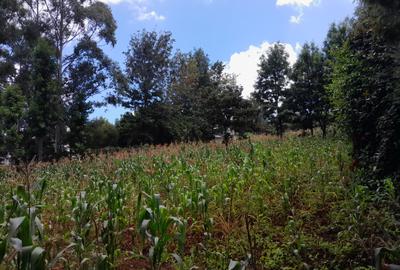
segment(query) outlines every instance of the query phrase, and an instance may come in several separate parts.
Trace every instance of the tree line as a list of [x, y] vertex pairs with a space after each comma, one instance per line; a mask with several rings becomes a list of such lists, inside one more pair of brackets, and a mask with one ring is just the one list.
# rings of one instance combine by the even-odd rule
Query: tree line
[[[174, 49], [174, 40], [170, 32], [139, 31], [133, 35], [124, 56], [123, 69], [102, 51], [102, 44], [116, 45], [116, 24], [110, 8], [102, 2], [87, 0], [5, 0], [0, 3], [0, 87], [0, 156], [8, 156], [16, 162], [30, 159], [49, 160], [69, 154], [80, 154], [91, 148], [114, 146], [128, 147], [144, 144], [159, 144], [175, 142], [206, 141], [214, 139], [216, 134], [228, 134], [232, 130], [242, 135], [248, 132], [272, 132], [281, 137], [287, 129], [309, 130], [312, 135], [317, 127], [325, 138], [329, 129], [348, 135], [353, 144], [354, 165], [364, 169], [370, 179], [399, 175], [400, 126], [399, 75], [399, 17], [400, 4], [395, 0], [360, 0], [354, 17], [337, 24], [332, 24], [321, 48], [312, 42], [304, 44], [294, 65], [289, 64], [287, 52], [282, 44], [276, 43], [260, 58], [258, 75], [254, 92], [249, 99], [242, 98], [242, 87], [237, 84], [234, 74], [227, 74], [222, 61], [212, 62], [202, 48], [186, 53]], [[129, 110], [114, 125], [103, 119], [88, 120], [94, 108], [107, 104], [119, 105]], [[101, 92], [106, 98], [100, 101], [93, 98]]]
[[[0, 3], [0, 20], [3, 27], [0, 31], [0, 156], [7, 156], [14, 162], [27, 161], [34, 159], [41, 161], [56, 159], [65, 155], [83, 154], [88, 148], [98, 148], [108, 146], [132, 146], [144, 144], [158, 144], [185, 141], [212, 140], [217, 133], [224, 133], [231, 129], [241, 133], [249, 131], [255, 118], [252, 103], [241, 96], [242, 88], [238, 86], [234, 77], [224, 72], [224, 64], [218, 61], [213, 64], [201, 48], [189, 53], [183, 53], [174, 49], [174, 41], [170, 32], [149, 32], [144, 30], [133, 35], [125, 55], [124, 70], [101, 50], [104, 44], [115, 45], [116, 24], [110, 9], [105, 3], [89, 0], [7, 0]], [[107, 104], [120, 105], [131, 111], [121, 117], [114, 126], [103, 119], [89, 121], [89, 116], [95, 108]], [[100, 93], [107, 97], [103, 100], [96, 98]]]
[[260, 68], [253, 96], [264, 119], [275, 128], [276, 134], [282, 136], [286, 129], [295, 127], [312, 132], [318, 126], [325, 138], [328, 127], [350, 139], [352, 143], [353, 167], [358, 170], [358, 179], [375, 190], [385, 188], [386, 179], [392, 179], [398, 196], [400, 185], [400, 15], [400, 2], [396, 0], [364, 0], [359, 2], [353, 18], [349, 18], [338, 24], [332, 24], [321, 49], [312, 43], [304, 44], [294, 65], [290, 67], [283, 45], [277, 44], [272, 47], [266, 56], [260, 58]]

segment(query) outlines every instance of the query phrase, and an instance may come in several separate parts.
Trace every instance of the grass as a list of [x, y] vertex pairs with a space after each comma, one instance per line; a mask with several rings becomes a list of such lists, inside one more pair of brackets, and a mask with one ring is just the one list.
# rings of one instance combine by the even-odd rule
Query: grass
[[[372, 192], [355, 181], [354, 173], [350, 169], [349, 144], [339, 139], [301, 138], [290, 137], [283, 140], [263, 136], [236, 142], [227, 149], [221, 144], [188, 144], [152, 147], [97, 156], [82, 160], [66, 161], [55, 164], [44, 164], [20, 170], [0, 169], [0, 251], [0, 269], [41, 269], [32, 267], [32, 258], [53, 269], [195, 269], [293, 269], [372, 269], [374, 249], [380, 247], [394, 248], [399, 246], [399, 227], [394, 214], [399, 209], [390, 180], [377, 192]], [[10, 242], [24, 234], [24, 228], [15, 226], [13, 236], [9, 236], [9, 226], [20, 217], [26, 217], [21, 224], [36, 224], [33, 220], [39, 220], [43, 227], [40, 231], [33, 225], [26, 229], [29, 236], [19, 252]], [[20, 258], [27, 258], [23, 266]], [[35, 208], [34, 217], [29, 210]], [[5, 255], [1, 257], [4, 243]]]

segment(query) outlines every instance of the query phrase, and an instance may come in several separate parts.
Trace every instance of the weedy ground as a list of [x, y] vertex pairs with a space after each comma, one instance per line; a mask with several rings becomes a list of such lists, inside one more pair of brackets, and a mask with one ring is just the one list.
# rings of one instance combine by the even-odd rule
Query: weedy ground
[[399, 213], [394, 188], [389, 178], [380, 190], [372, 192], [356, 181], [355, 172], [351, 171], [350, 144], [338, 138], [321, 139], [316, 137], [305, 138], [289, 137], [282, 140], [269, 137], [254, 137], [249, 140], [237, 141], [226, 148], [221, 144], [186, 144], [146, 148], [90, 157], [83, 160], [63, 161], [56, 164], [44, 164], [18, 170], [0, 169], [0, 269], [372, 269], [375, 247], [398, 247], [400, 229], [394, 213]]

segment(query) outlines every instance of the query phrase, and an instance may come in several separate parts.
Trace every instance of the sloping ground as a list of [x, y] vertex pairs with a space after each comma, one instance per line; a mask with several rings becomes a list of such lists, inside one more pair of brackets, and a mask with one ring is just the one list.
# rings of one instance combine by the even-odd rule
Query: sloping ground
[[[55, 265], [55, 269], [87, 267], [109, 262], [119, 269], [143, 269], [160, 267], [164, 269], [189, 269], [193, 266], [203, 269], [227, 269], [232, 260], [261, 269], [354, 269], [373, 265], [373, 248], [399, 245], [399, 227], [392, 213], [397, 211], [393, 189], [389, 182], [376, 194], [353, 181], [354, 172], [350, 171], [349, 144], [337, 139], [301, 138], [292, 137], [282, 140], [264, 137], [258, 137], [248, 141], [238, 141], [226, 148], [220, 144], [186, 144], [161, 147], [149, 147], [136, 151], [126, 151], [79, 161], [64, 161], [54, 165], [45, 164], [21, 173], [7, 171], [2, 173], [1, 204], [6, 217], [23, 215], [23, 210], [7, 207], [17, 200], [24, 201], [16, 187], [23, 184], [25, 192], [31, 194], [29, 204], [38, 206], [38, 216], [44, 225], [43, 238], [33, 238], [34, 243], [45, 248], [48, 263], [55, 257], [57, 253], [72, 243], [76, 244], [65, 251]], [[3, 264], [11, 265], [17, 255], [9, 247]], [[4, 224], [4, 236], [7, 231]]]

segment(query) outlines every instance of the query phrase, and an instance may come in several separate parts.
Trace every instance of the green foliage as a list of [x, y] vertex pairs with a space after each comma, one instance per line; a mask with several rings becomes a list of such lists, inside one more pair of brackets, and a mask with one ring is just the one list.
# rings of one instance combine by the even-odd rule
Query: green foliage
[[171, 36], [171, 33], [167, 32], [158, 34], [157, 32], [148, 32], [144, 31], [139, 32], [131, 38], [128, 50], [125, 54], [126, 58], [125, 62], [126, 68], [126, 77], [129, 85], [118, 92], [118, 99], [123, 106], [130, 109], [135, 109], [139, 107], [146, 108], [155, 103], [162, 102], [165, 98], [165, 93], [168, 82], [170, 62], [172, 47], [174, 41]]
[[41, 205], [39, 204], [46, 184], [44, 182], [34, 190], [27, 189], [21, 185], [17, 187], [12, 198], [12, 204], [6, 206], [2, 211], [1, 215], [2, 223], [0, 226], [1, 229], [8, 227], [6, 235], [0, 233], [0, 265], [5, 258], [15, 269], [23, 270], [34, 269], [40, 270], [45, 269], [45, 250], [39, 246], [42, 242], [44, 237], [44, 227], [40, 219], [40, 215]]
[[[225, 148], [217, 144], [173, 145], [168, 148], [147, 146], [132, 155], [131, 151], [36, 167], [32, 172], [22, 167], [0, 169], [0, 264], [8, 269], [111, 269], [143, 263], [147, 268], [160, 269], [174, 264], [181, 270], [196, 266], [202, 269], [244, 269], [248, 267], [266, 269], [367, 269], [376, 250], [377, 267], [393, 267], [384, 264], [397, 260], [399, 241], [398, 211], [399, 207], [400, 148], [399, 25], [399, 2], [394, 0], [361, 0], [355, 18], [331, 27], [322, 51], [314, 44], [305, 44], [294, 67], [290, 70], [284, 46], [276, 43], [262, 59], [254, 97], [261, 109], [262, 115], [281, 138], [287, 124], [299, 124], [305, 130], [320, 127], [325, 138], [333, 111], [337, 122], [351, 140], [353, 161], [350, 165], [348, 142], [330, 138], [325, 141], [314, 138], [239, 142]], [[212, 140], [216, 134], [222, 133], [227, 147], [232, 130], [242, 133], [253, 130], [257, 111], [252, 101], [245, 100], [234, 76], [224, 73], [225, 67], [221, 62], [212, 63], [204, 51], [199, 49], [187, 54], [178, 52], [172, 57], [174, 39], [169, 32], [158, 33], [142, 31], [132, 37], [126, 54], [125, 73], [104, 54], [97, 42], [104, 41], [114, 46], [116, 25], [109, 7], [102, 2], [86, 0], [36, 0], [30, 1], [4, 0], [0, 5], [0, 156], [9, 155], [15, 161], [36, 158], [40, 161], [60, 157], [67, 143], [75, 154], [83, 153], [87, 147], [96, 148], [119, 145], [126, 146]], [[109, 93], [108, 101], [134, 111], [124, 115], [115, 127], [102, 119], [88, 122], [89, 113], [105, 103], [92, 101], [92, 97], [107, 89], [116, 89], [115, 93]]]
[[179, 119], [173, 112], [168, 104], [157, 103], [145, 108], [140, 108], [135, 114], [127, 113], [117, 122], [116, 126], [120, 135], [119, 140], [119, 144], [122, 146], [135, 146], [145, 144], [159, 144], [170, 143], [179, 140], [181, 134], [180, 133]]
[[[130, 79], [128, 90], [124, 88], [119, 94], [119, 102], [128, 108], [135, 109], [135, 113], [125, 113], [117, 124], [120, 135], [120, 146], [128, 146], [146, 144], [161, 144], [179, 141], [207, 141], [213, 139], [215, 134], [227, 134], [233, 130], [240, 134], [252, 130], [255, 119], [255, 112], [252, 103], [242, 98], [242, 88], [238, 86], [234, 77], [224, 73], [224, 66], [220, 61], [211, 65], [207, 55], [200, 49], [188, 54], [178, 52], [173, 59], [169, 59], [173, 43], [169, 32], [158, 35], [153, 32], [143, 32], [138, 36], [133, 38], [127, 58], [127, 75]], [[143, 63], [152, 64], [153, 72], [142, 68]], [[154, 89], [146, 89], [153, 84]], [[158, 55], [153, 51], [160, 50]], [[142, 51], [148, 52], [145, 56]]]
[[[234, 77], [223, 73], [224, 66], [220, 63], [216, 63], [213, 68], [214, 73], [211, 79], [215, 89], [215, 96], [212, 100], [213, 104], [209, 104], [213, 109], [213, 115], [215, 119], [215, 123], [222, 132], [222, 134], [226, 134], [232, 131], [238, 132], [240, 134], [252, 130], [256, 117], [256, 111], [250, 101], [243, 99], [242, 94], [243, 89], [237, 83]], [[219, 74], [217, 70], [217, 68], [221, 69]], [[222, 65], [218, 67], [219, 64]]]
[[310, 129], [312, 133], [315, 125], [317, 124], [321, 129], [325, 138], [330, 117], [330, 109], [329, 96], [324, 86], [324, 67], [325, 61], [324, 56], [318, 47], [313, 43], [304, 45], [296, 63], [295, 64], [291, 76], [293, 83], [288, 94], [288, 100], [286, 105], [291, 112], [292, 117], [294, 121], [300, 123], [303, 130]]
[[[16, 151], [9, 152], [14, 160], [30, 160], [34, 157], [41, 161], [59, 157], [66, 152], [63, 145], [69, 144], [74, 152], [82, 152], [84, 142], [79, 142], [83, 128], [94, 105], [89, 99], [103, 89], [116, 87], [121, 80], [119, 71], [115, 64], [103, 54], [97, 43], [103, 41], [112, 45], [116, 43], [115, 35], [116, 25], [109, 7], [105, 4], [98, 1], [52, 0], [35, 0], [31, 1], [17, 0], [8, 0], [1, 3], [1, 20], [4, 24], [0, 34], [0, 57], [5, 60], [0, 64], [0, 93], [10, 85], [20, 88], [25, 102], [24, 111], [25, 115], [20, 121], [19, 134], [15, 134], [18, 141], [21, 135], [24, 140], [24, 153], [18, 152], [21, 148], [16, 147]], [[68, 45], [71, 49], [65, 50]]]
[[165, 259], [163, 255], [167, 244], [171, 239], [169, 232], [169, 230], [174, 221], [181, 222], [175, 217], [170, 216], [168, 209], [163, 205], [161, 203], [159, 193], [152, 196], [144, 193], [146, 200], [144, 207], [140, 212], [138, 221], [140, 234], [143, 239], [147, 238], [150, 243], [150, 247], [148, 257], [151, 265], [151, 269], [157, 270], [160, 269], [161, 264]]
[[[13, 257], [14, 243], [7, 241], [10, 223], [21, 229], [33, 221], [26, 214], [26, 201], [38, 207], [36, 212], [44, 227], [43, 234], [37, 228], [31, 239], [34, 247], [45, 249], [45, 266], [54, 268], [61, 267], [73, 269], [109, 269], [136, 265], [156, 269], [173, 266], [177, 269], [189, 269], [194, 266], [204, 269], [239, 269], [252, 266], [267, 269], [297, 269], [305, 267], [324, 269], [353, 269], [371, 266], [375, 248], [387, 243], [388, 248], [399, 245], [396, 218], [393, 211], [397, 208], [394, 181], [387, 179], [378, 192], [372, 192], [364, 184], [352, 182], [350, 147], [348, 143], [337, 139], [303, 138], [290, 137], [282, 140], [251, 137], [251, 142], [243, 141], [234, 142], [227, 150], [221, 144], [174, 145], [167, 147], [147, 147], [134, 153], [127, 152], [37, 167], [31, 177], [39, 183], [31, 185], [30, 197], [23, 187], [17, 188], [18, 175], [8, 172], [2, 181], [0, 203], [0, 254], [3, 258], [3, 266], [11, 264], [13, 270], [17, 265], [18, 252]], [[20, 233], [21, 242], [30, 243], [29, 234]], [[388, 253], [384, 263], [396, 263]], [[7, 193], [13, 188], [14, 199]]]
[[210, 67], [210, 61], [205, 52], [201, 48], [189, 53], [185, 54], [178, 52], [174, 57], [172, 71], [172, 83], [168, 93], [168, 98], [172, 104], [174, 113], [179, 115], [179, 122], [182, 123], [180, 131], [182, 141], [188, 141], [209, 140], [213, 138], [213, 134], [216, 123], [215, 115], [216, 97], [217, 94], [215, 84], [211, 83], [212, 77], [217, 85], [222, 72], [220, 63], [216, 63], [214, 67]]
[[124, 218], [126, 198], [127, 194], [122, 182], [117, 183], [108, 183], [108, 186], [106, 187], [107, 193], [106, 200], [107, 210], [103, 224], [103, 229], [102, 234], [103, 242], [105, 246], [107, 254], [107, 262], [112, 266], [114, 266], [118, 248], [118, 233], [121, 229], [124, 224]]
[[[101, 106], [101, 102], [93, 102], [92, 97], [107, 89], [112, 88], [116, 82], [113, 80], [115, 72], [118, 72], [118, 69], [113, 61], [107, 57], [95, 42], [89, 39], [83, 39], [74, 49], [74, 53], [70, 56], [74, 59], [68, 67], [67, 71], [69, 78], [66, 88], [69, 96], [69, 101], [65, 103], [67, 114], [66, 122], [69, 128], [67, 140], [74, 153], [82, 154], [88, 147], [93, 147], [93, 141], [86, 141], [85, 126], [88, 122], [89, 114], [93, 112], [95, 106]], [[114, 133], [110, 124], [110, 131], [103, 131]]]
[[[354, 20], [347, 18], [344, 21], [338, 24], [333, 23], [330, 27], [327, 34], [326, 38], [324, 42], [323, 50], [325, 54], [329, 61], [334, 61], [334, 53], [344, 45], [348, 39], [351, 31], [352, 29], [352, 25], [354, 22]], [[331, 66], [327, 66], [328, 69]]]
[[290, 68], [288, 60], [289, 56], [285, 49], [284, 45], [278, 43], [269, 49], [267, 55], [262, 55], [259, 66], [258, 77], [255, 86], [256, 90], [253, 94], [253, 96], [263, 108], [261, 110], [264, 118], [266, 118], [268, 122], [274, 126], [277, 133], [281, 138], [285, 129], [284, 124], [286, 122], [284, 109], [281, 104], [285, 102], [286, 95], [286, 91], [288, 84], [288, 79], [290, 72]]
[[[338, 119], [353, 142], [353, 155], [356, 165], [365, 170], [364, 182], [375, 189], [379, 186], [386, 177], [393, 177], [397, 179], [399, 172], [399, 160], [397, 155], [399, 142], [399, 93], [398, 77], [399, 65], [396, 55], [398, 49], [385, 34], [376, 28], [380, 24], [386, 24], [376, 17], [376, 12], [383, 8], [368, 4], [359, 6], [359, 14], [349, 41], [340, 49], [336, 53], [332, 81], [329, 88], [332, 93], [333, 101]], [[375, 30], [370, 31], [368, 27]]]
[[21, 131], [22, 120], [25, 115], [26, 100], [18, 86], [9, 86], [0, 93], [0, 156], [5, 156], [9, 154], [15, 159], [21, 158], [24, 154], [23, 143], [23, 135]]
[[[63, 112], [60, 103], [60, 93], [56, 81], [57, 68], [55, 50], [47, 41], [40, 39], [33, 51], [32, 77], [31, 86], [28, 96], [28, 109], [27, 116], [28, 136], [34, 137], [34, 146], [31, 150], [27, 158], [30, 159], [37, 154], [37, 160], [42, 161], [45, 156], [54, 155], [54, 149], [50, 148], [51, 137], [55, 132], [56, 126]], [[28, 144], [33, 142], [27, 141]]]
[[79, 267], [85, 269], [89, 268], [85, 265], [89, 262], [88, 253], [88, 248], [91, 243], [88, 238], [92, 227], [92, 217], [94, 214], [94, 210], [93, 205], [89, 202], [87, 200], [86, 192], [81, 191], [76, 197], [71, 198], [71, 220], [74, 224], [74, 228], [71, 232], [72, 241], [71, 242], [74, 246], [75, 251], [78, 258]]
[[114, 147], [118, 145], [118, 140], [119, 134], [117, 129], [114, 125], [110, 123], [104, 118], [99, 118], [90, 121], [85, 128], [85, 134], [87, 142], [86, 145], [88, 148], [95, 149], [100, 149], [108, 147]]

